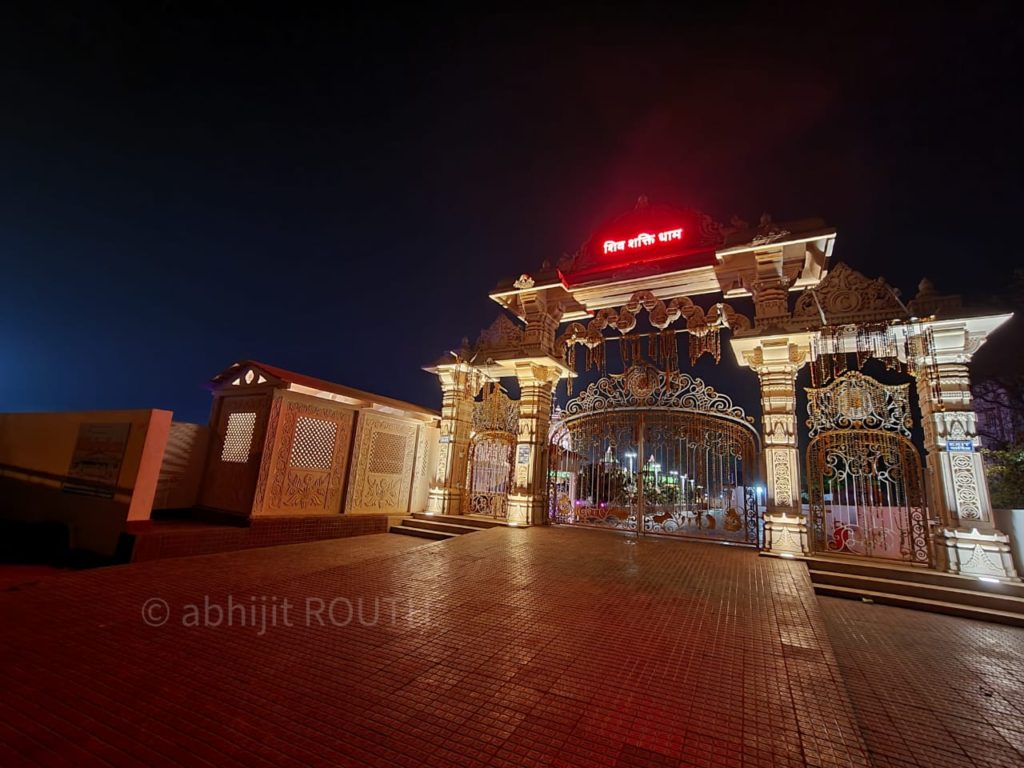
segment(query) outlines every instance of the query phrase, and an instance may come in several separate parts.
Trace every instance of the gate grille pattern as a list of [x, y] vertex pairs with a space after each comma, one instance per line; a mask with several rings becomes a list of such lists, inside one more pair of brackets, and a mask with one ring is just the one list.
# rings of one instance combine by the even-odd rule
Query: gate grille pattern
[[926, 565], [931, 561], [920, 455], [909, 438], [910, 419], [906, 385], [886, 386], [854, 370], [824, 388], [808, 389], [808, 409], [811, 440], [807, 455], [808, 492], [813, 544], [815, 551], [887, 559]]
[[601, 378], [570, 401], [558, 420], [553, 437], [553, 460], [549, 513], [552, 523], [587, 525], [649, 533], [720, 539], [751, 544], [759, 543], [760, 528], [754, 491], [758, 454], [756, 433], [744, 413], [727, 398], [686, 373], [666, 373], [648, 365], [635, 365], [622, 374]]

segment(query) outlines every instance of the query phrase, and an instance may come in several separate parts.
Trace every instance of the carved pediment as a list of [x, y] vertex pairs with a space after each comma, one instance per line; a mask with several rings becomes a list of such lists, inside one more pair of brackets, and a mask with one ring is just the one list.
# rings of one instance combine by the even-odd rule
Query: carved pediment
[[505, 356], [514, 356], [522, 347], [524, 340], [524, 329], [502, 313], [495, 320], [490, 327], [482, 331], [478, 336], [475, 347], [475, 354], [483, 360]]
[[907, 319], [909, 315], [907, 309], [899, 299], [896, 291], [881, 278], [872, 280], [844, 264], [838, 263], [818, 285], [807, 289], [798, 299], [792, 317], [795, 325], [803, 327], [819, 327], [823, 325], [839, 325], [862, 322], [873, 322], [897, 319]]

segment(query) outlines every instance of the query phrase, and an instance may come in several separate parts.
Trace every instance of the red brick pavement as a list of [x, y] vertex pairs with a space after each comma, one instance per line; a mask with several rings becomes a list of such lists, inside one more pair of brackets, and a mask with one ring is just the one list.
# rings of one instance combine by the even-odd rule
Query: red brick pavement
[[[54, 577], [22, 592], [0, 594], [0, 764], [88, 765], [599, 766], [869, 766], [804, 565], [723, 546], [626, 537], [602, 531], [497, 528], [444, 542], [360, 560], [347, 554], [372, 537], [154, 562]], [[290, 627], [183, 627], [181, 618], [206, 595], [213, 606], [254, 599], [304, 606], [307, 598], [391, 598], [395, 617], [386, 609], [373, 627], [372, 609], [345, 626], [307, 624], [303, 610], [296, 610]], [[164, 627], [148, 627], [140, 614], [147, 598], [166, 599], [171, 617]]]
[[360, 514], [327, 516], [254, 518], [244, 526], [213, 525], [194, 521], [143, 521], [128, 523], [126, 532], [133, 538], [131, 562], [141, 562], [158, 559], [212, 554], [254, 548], [277, 546], [353, 536], [383, 534], [388, 530], [389, 520], [387, 515]]
[[1024, 765], [1024, 629], [837, 598], [819, 598], [830, 636], [870, 753], [877, 768], [963, 768], [971, 766], [1018, 768]]

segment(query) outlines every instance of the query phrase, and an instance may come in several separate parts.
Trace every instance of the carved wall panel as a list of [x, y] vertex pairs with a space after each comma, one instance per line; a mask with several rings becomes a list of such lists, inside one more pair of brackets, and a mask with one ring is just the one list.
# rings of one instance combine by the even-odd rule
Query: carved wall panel
[[281, 391], [275, 399], [268, 439], [269, 452], [262, 468], [254, 506], [254, 516], [341, 514], [344, 485], [349, 465], [349, 450], [355, 413], [352, 409], [320, 399]]
[[413, 480], [418, 424], [364, 410], [359, 415], [346, 511], [354, 513], [372, 513], [405, 514], [409, 509]]
[[438, 461], [440, 429], [424, 424], [420, 424], [418, 433], [410, 512], [421, 512], [427, 509], [428, 500], [431, 478], [434, 477]]
[[952, 474], [952, 479], [958, 517], [962, 520], [978, 520], [982, 518], [978, 486], [978, 476], [974, 453], [950, 453], [949, 458]]
[[768, 491], [773, 494], [774, 505], [780, 507], [792, 507], [794, 503], [793, 482], [793, 449], [769, 449], [771, 460], [771, 474], [772, 488]]

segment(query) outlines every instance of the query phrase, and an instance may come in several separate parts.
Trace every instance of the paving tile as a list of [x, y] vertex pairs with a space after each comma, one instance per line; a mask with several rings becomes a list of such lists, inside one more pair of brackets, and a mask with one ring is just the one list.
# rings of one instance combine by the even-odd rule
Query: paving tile
[[[448, 541], [391, 549], [390, 539], [371, 536], [148, 562], [50, 577], [0, 598], [0, 765], [78, 765], [613, 766], [868, 766], [868, 753], [805, 566], [739, 548], [632, 537], [603, 531], [495, 528]], [[889, 760], [919, 760], [935, 729], [904, 734], [888, 708], [874, 704], [867, 711], [871, 738], [893, 737]], [[1005, 746], [1017, 740], [1014, 687], [987, 673], [973, 695], [991, 704], [1009, 735], [998, 737]], [[167, 624], [149, 627], [142, 616], [150, 599], [166, 600]], [[987, 721], [975, 718], [956, 725], [965, 738], [981, 734]], [[978, 749], [977, 757], [997, 766], [1006, 753]], [[927, 690], [934, 677], [908, 680], [907, 691]], [[866, 672], [854, 668], [857, 686], [870, 685]]]
[[1024, 727], [1019, 705], [1024, 699], [1024, 629], [856, 601], [822, 597], [820, 603], [832, 646], [868, 750], [876, 766], [935, 768], [980, 766], [1024, 766]]

